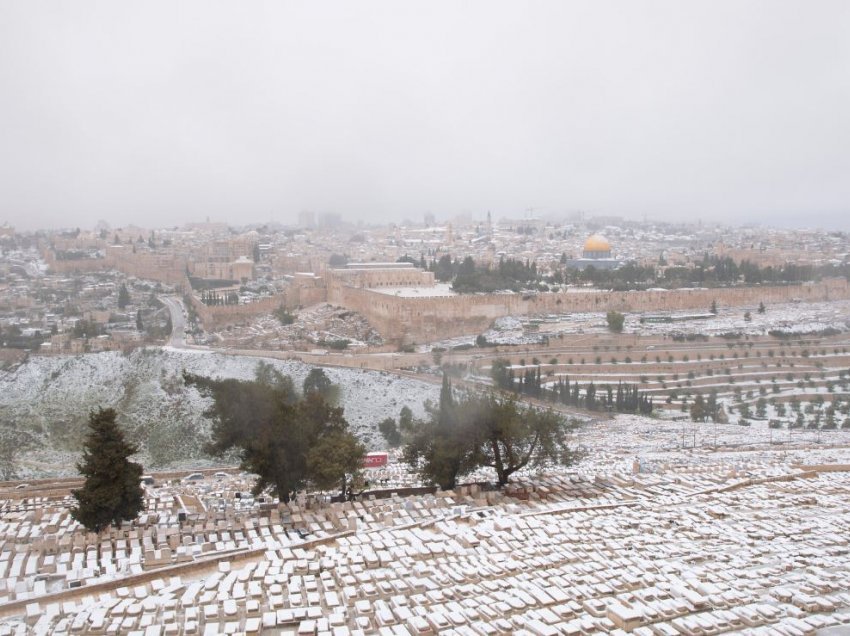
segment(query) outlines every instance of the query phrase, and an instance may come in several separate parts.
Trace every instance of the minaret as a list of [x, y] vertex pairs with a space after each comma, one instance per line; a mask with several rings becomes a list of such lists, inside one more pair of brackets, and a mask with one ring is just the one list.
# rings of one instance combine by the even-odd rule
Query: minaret
[[492, 240], [492, 222], [491, 213], [488, 209], [487, 218], [487, 222], [486, 231], [488, 240]]

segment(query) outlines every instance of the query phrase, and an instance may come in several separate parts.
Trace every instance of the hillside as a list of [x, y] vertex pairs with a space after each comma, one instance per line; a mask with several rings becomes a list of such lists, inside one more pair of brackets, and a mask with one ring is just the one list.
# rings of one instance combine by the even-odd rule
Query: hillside
[[[140, 459], [150, 468], [207, 466], [216, 463], [199, 450], [209, 434], [210, 421], [203, 415], [210, 401], [185, 385], [182, 376], [183, 371], [210, 377], [252, 379], [260, 358], [230, 356], [214, 353], [148, 347], [126, 355], [115, 352], [79, 356], [35, 357], [0, 375], [0, 420], [32, 434], [38, 448], [27, 453], [20, 471], [21, 476], [73, 474], [89, 411], [98, 407], [113, 407], [119, 412], [119, 424], [144, 448]], [[438, 387], [380, 372], [329, 368], [325, 370], [330, 380], [341, 387], [340, 403], [353, 430], [371, 450], [383, 448], [384, 442], [377, 430], [377, 423], [386, 416], [397, 417], [402, 406], [408, 405], [418, 417], [424, 414], [423, 401], [438, 398]], [[299, 388], [311, 366], [297, 362], [263, 359], [288, 375]], [[234, 463], [236, 459], [225, 457], [225, 463]]]

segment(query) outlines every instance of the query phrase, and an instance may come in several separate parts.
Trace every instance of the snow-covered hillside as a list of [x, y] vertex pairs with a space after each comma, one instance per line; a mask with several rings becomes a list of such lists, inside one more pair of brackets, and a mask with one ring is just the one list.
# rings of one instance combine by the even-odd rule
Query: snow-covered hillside
[[[212, 461], [199, 450], [208, 435], [210, 421], [202, 414], [211, 402], [183, 384], [183, 371], [210, 377], [252, 379], [260, 359], [292, 377], [299, 388], [311, 366], [296, 362], [164, 348], [138, 349], [129, 355], [113, 352], [80, 356], [32, 357], [20, 367], [0, 374], [0, 416], [6, 422], [33, 433], [40, 446], [24, 458], [21, 475], [73, 474], [89, 411], [101, 407], [113, 407], [119, 412], [119, 421], [144, 450], [140, 458], [147, 467], [204, 466]], [[439, 387], [381, 372], [326, 368], [328, 377], [342, 388], [340, 401], [352, 429], [370, 449], [382, 449], [385, 441], [377, 431], [377, 423], [388, 416], [397, 418], [401, 408], [407, 404], [417, 416], [424, 415], [423, 401], [438, 399]]]

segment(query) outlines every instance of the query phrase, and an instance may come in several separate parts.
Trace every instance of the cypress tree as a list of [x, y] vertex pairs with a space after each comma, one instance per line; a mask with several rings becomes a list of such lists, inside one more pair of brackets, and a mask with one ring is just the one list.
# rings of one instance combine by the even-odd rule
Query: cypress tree
[[82, 461], [77, 465], [78, 471], [86, 478], [82, 489], [72, 490], [72, 494], [77, 501], [77, 506], [71, 510], [71, 516], [89, 531], [99, 533], [113, 524], [119, 527], [123, 521], [135, 519], [144, 508], [143, 493], [140, 480], [143, 470], [142, 465], [127, 460], [130, 456], [138, 452], [138, 447], [126, 441], [115, 421], [116, 413], [112, 408], [91, 413], [89, 419], [89, 431], [85, 441]]
[[449, 416], [449, 412], [454, 405], [451, 383], [447, 374], [444, 373], [441, 387], [439, 404], [441, 417], [441, 420], [447, 420]]
[[122, 309], [128, 305], [130, 301], [130, 296], [126, 284], [122, 283], [119, 289], [117, 303], [118, 307]]

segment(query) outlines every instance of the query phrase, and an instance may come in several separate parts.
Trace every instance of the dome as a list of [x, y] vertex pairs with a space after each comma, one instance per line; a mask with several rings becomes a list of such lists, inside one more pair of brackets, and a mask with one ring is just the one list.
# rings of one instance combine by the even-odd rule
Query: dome
[[610, 252], [611, 248], [609, 242], [602, 236], [598, 234], [594, 234], [587, 239], [584, 245], [584, 252]]

